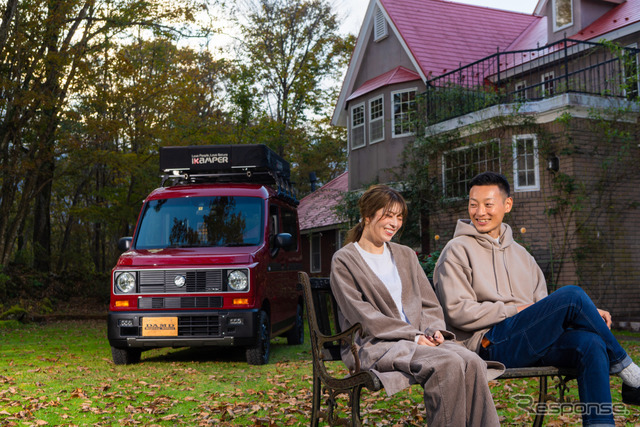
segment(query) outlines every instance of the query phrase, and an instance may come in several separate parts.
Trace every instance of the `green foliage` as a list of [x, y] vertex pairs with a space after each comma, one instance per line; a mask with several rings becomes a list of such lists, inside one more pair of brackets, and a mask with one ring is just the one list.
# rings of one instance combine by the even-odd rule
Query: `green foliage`
[[429, 87], [426, 94], [428, 105], [427, 111], [428, 115], [427, 120], [431, 123], [437, 123], [483, 109], [498, 104], [502, 101], [503, 97], [501, 93], [493, 88], [484, 86], [480, 87], [468, 87], [450, 83], [442, 87]]
[[[58, 219], [58, 212], [52, 210], [53, 190], [59, 179], [66, 179], [57, 165], [69, 161], [69, 153], [74, 153], [79, 139], [90, 150], [102, 150], [104, 139], [85, 134], [78, 137], [77, 129], [104, 118], [113, 98], [104, 97], [96, 109], [85, 109], [84, 97], [108, 95], [115, 82], [139, 83], [113, 73], [99, 73], [118, 61], [111, 54], [134, 38], [134, 34], [173, 40], [179, 35], [203, 35], [210, 31], [195, 24], [195, 16], [209, 2], [197, 0], [188, 4], [168, 3], [162, 1], [120, 2], [115, 8], [110, 2], [88, 5], [81, 2], [63, 1], [46, 3], [9, 0], [3, 15], [0, 45], [0, 69], [7, 71], [0, 73], [0, 111], [4, 112], [0, 118], [0, 139], [1, 153], [0, 190], [3, 196], [0, 200], [0, 263], [8, 264], [16, 251], [32, 254], [31, 262], [43, 271], [48, 271], [57, 260], [52, 259], [52, 233], [51, 217]], [[70, 185], [71, 191], [59, 197], [70, 203], [81, 196], [84, 181], [95, 176], [94, 162], [89, 162], [73, 173], [79, 178]], [[101, 122], [110, 139], [129, 144], [121, 139], [125, 132]], [[127, 124], [129, 129], [137, 127], [131, 116], [120, 116]], [[68, 230], [63, 230], [63, 246], [67, 246]], [[71, 228], [75, 218], [70, 219], [64, 228]], [[33, 236], [30, 242], [24, 242], [24, 236]], [[151, 96], [157, 94], [151, 90], [145, 93]], [[105, 238], [96, 233], [98, 241]]]
[[1, 274], [0, 272], [0, 300], [3, 300], [9, 296], [13, 295], [13, 291], [11, 283], [11, 277], [6, 274], [2, 272]]
[[0, 330], [3, 329], [17, 329], [22, 327], [23, 325], [24, 324], [16, 320], [0, 320]]
[[420, 264], [428, 278], [431, 278], [433, 275], [433, 273], [441, 252], [439, 249], [428, 254], [421, 254], [418, 256]]
[[27, 312], [23, 307], [16, 305], [12, 306], [12, 307], [0, 314], [0, 320], [12, 320], [22, 322], [26, 320]]
[[264, 108], [274, 120], [288, 128], [294, 128], [306, 121], [309, 113], [317, 113], [326, 108], [327, 93], [321, 85], [330, 77], [338, 76], [346, 57], [352, 51], [344, 43], [338, 32], [339, 22], [329, 3], [324, 0], [291, 1], [287, 0], [256, 0], [251, 2], [249, 10], [240, 26], [243, 36], [242, 53], [251, 72], [251, 78], [261, 87], [268, 107]]

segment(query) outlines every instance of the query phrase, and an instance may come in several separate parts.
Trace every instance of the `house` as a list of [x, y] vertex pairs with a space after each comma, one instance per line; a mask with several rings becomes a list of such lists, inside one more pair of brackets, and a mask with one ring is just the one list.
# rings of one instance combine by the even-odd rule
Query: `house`
[[303, 253], [303, 270], [309, 272], [310, 276], [329, 277], [333, 253], [342, 247], [348, 225], [346, 221], [339, 217], [335, 209], [342, 201], [343, 194], [348, 190], [348, 171], [340, 175], [315, 191], [302, 198], [298, 207]]
[[361, 189], [373, 182], [411, 182], [411, 174], [403, 171], [404, 153], [418, 145], [429, 148], [421, 161], [435, 184], [436, 192], [422, 221], [423, 253], [439, 248], [452, 236], [457, 218], [466, 217], [467, 183], [478, 171], [497, 170], [511, 179], [516, 207], [508, 219], [519, 240], [531, 251], [545, 272], [551, 290], [565, 284], [580, 284], [599, 305], [611, 311], [620, 320], [640, 318], [640, 182], [639, 110], [638, 47], [640, 40], [640, 0], [540, 0], [532, 15], [437, 0], [370, 0], [331, 123], [348, 129], [349, 190]]

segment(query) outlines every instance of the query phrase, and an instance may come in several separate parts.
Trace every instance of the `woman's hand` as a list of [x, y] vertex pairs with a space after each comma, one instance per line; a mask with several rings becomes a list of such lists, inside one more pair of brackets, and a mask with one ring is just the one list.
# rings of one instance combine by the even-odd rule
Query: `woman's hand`
[[444, 338], [440, 331], [436, 331], [432, 336], [421, 335], [418, 339], [417, 344], [421, 345], [425, 345], [434, 347], [439, 345], [443, 343], [444, 342]]

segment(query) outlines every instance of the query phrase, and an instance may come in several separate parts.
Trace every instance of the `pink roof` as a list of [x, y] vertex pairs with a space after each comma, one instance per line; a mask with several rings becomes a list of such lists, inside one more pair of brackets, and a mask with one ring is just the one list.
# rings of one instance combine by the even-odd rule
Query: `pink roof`
[[380, 0], [383, 6], [427, 78], [435, 77], [495, 53], [497, 49], [505, 50], [533, 23], [542, 17], [532, 15], [463, 4], [440, 0]]
[[342, 202], [342, 196], [348, 189], [348, 171], [340, 175], [320, 188], [301, 199], [298, 209], [300, 228], [302, 230], [325, 227], [332, 225], [341, 224], [343, 221], [335, 214], [334, 207]]
[[640, 0], [626, 0], [625, 2], [618, 5], [606, 13], [601, 17], [578, 33], [568, 38], [579, 40], [589, 40], [619, 29], [636, 22], [640, 21]]
[[543, 16], [539, 18], [542, 18], [535, 21], [516, 39], [513, 42], [507, 49], [507, 51], [514, 51], [532, 49], [536, 48], [540, 46], [545, 46], [548, 42], [548, 25], [546, 16]]
[[382, 87], [393, 84], [401, 83], [409, 81], [420, 80], [420, 75], [401, 66], [394, 69], [367, 81], [350, 95], [347, 101], [358, 97]]

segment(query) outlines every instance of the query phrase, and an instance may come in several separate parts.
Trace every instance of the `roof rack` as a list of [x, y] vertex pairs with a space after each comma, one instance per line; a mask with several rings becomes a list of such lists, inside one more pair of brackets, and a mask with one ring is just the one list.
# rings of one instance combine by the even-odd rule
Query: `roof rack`
[[169, 181], [172, 185], [202, 183], [254, 183], [275, 186], [278, 196], [298, 205], [295, 191], [290, 181], [290, 164], [264, 144], [247, 144], [241, 145], [178, 146], [174, 147], [160, 147], [160, 168], [162, 172], [162, 187]]

